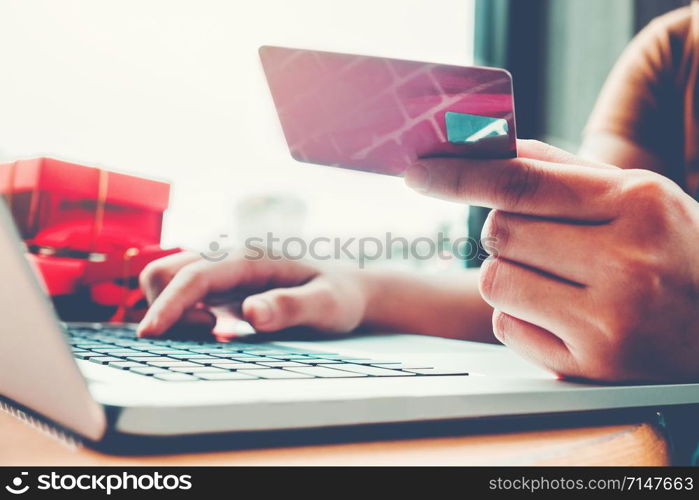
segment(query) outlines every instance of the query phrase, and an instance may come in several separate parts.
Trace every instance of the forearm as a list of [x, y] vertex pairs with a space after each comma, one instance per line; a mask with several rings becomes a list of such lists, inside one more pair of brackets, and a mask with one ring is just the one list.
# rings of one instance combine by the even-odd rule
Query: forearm
[[668, 176], [667, 166], [661, 159], [638, 144], [618, 135], [607, 133], [596, 133], [586, 136], [580, 151], [580, 155], [589, 159], [609, 164], [625, 169], [644, 169], [654, 171], [663, 175]]
[[492, 332], [492, 309], [481, 297], [478, 288], [478, 270], [474, 269], [447, 275], [423, 275], [394, 272], [366, 271], [362, 274], [367, 296], [367, 305], [362, 326], [372, 330], [415, 333], [478, 341], [495, 342]]

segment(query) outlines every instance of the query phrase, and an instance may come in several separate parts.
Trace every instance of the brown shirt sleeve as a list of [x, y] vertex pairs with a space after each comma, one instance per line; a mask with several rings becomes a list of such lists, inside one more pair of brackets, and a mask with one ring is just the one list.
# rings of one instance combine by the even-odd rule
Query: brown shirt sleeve
[[615, 65], [602, 90], [585, 130], [586, 136], [598, 133], [606, 133], [616, 135], [628, 140], [659, 157], [668, 168], [669, 172], [682, 170], [684, 134], [684, 91], [686, 83], [686, 52], [689, 46], [688, 41], [691, 17], [690, 7], [686, 7], [669, 13], [654, 20], [633, 39]]

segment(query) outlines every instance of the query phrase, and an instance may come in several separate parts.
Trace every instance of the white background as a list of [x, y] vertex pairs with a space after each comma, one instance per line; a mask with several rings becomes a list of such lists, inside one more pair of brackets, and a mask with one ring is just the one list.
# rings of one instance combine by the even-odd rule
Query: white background
[[465, 218], [464, 207], [422, 197], [409, 191], [399, 179], [296, 163], [290, 159], [257, 58], [257, 47], [266, 43], [460, 64], [472, 62], [472, 0], [258, 0], [254, 1], [94, 0], [0, 0], [0, 160], [45, 155], [165, 179], [173, 183], [172, 201], [165, 228], [164, 244], [200, 247], [221, 232], [232, 232], [234, 206], [239, 200], [257, 193], [292, 194], [306, 202], [308, 208], [307, 231], [313, 234], [377, 234], [388, 230], [407, 235], [431, 234], [439, 222]]

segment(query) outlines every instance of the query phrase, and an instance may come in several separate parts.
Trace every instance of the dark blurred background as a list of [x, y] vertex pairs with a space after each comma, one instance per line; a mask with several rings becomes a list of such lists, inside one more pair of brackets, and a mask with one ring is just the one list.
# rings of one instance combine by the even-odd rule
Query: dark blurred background
[[514, 75], [518, 132], [520, 137], [541, 139], [567, 149], [575, 151], [579, 146], [581, 133], [601, 86], [614, 63], [632, 37], [656, 16], [688, 4], [690, 0], [477, 0], [475, 15], [475, 60], [477, 64], [507, 67]]

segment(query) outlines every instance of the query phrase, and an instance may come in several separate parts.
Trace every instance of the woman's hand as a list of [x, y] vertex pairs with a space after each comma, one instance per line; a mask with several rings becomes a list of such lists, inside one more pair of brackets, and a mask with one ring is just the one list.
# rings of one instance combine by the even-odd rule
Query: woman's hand
[[562, 375], [609, 381], [632, 380], [699, 380], [699, 204], [668, 179], [646, 170], [623, 170], [577, 157], [539, 142], [519, 141], [519, 158], [507, 160], [428, 159], [408, 169], [406, 183], [424, 194], [493, 208], [483, 230], [484, 241], [491, 256], [483, 265], [480, 282], [481, 295], [494, 308], [493, 327], [496, 338], [522, 354]]
[[336, 268], [328, 271], [306, 263], [267, 257], [252, 259], [241, 256], [231, 256], [219, 262], [208, 261], [193, 253], [180, 253], [150, 263], [140, 275], [141, 286], [150, 304], [149, 310], [138, 328], [139, 336], [159, 336], [181, 321], [208, 325], [209, 329], [214, 326], [215, 318], [209, 308], [227, 307], [240, 314], [258, 331], [267, 332], [301, 325], [331, 332], [347, 332], [357, 327], [363, 318], [366, 305], [366, 293], [358, 271]]

